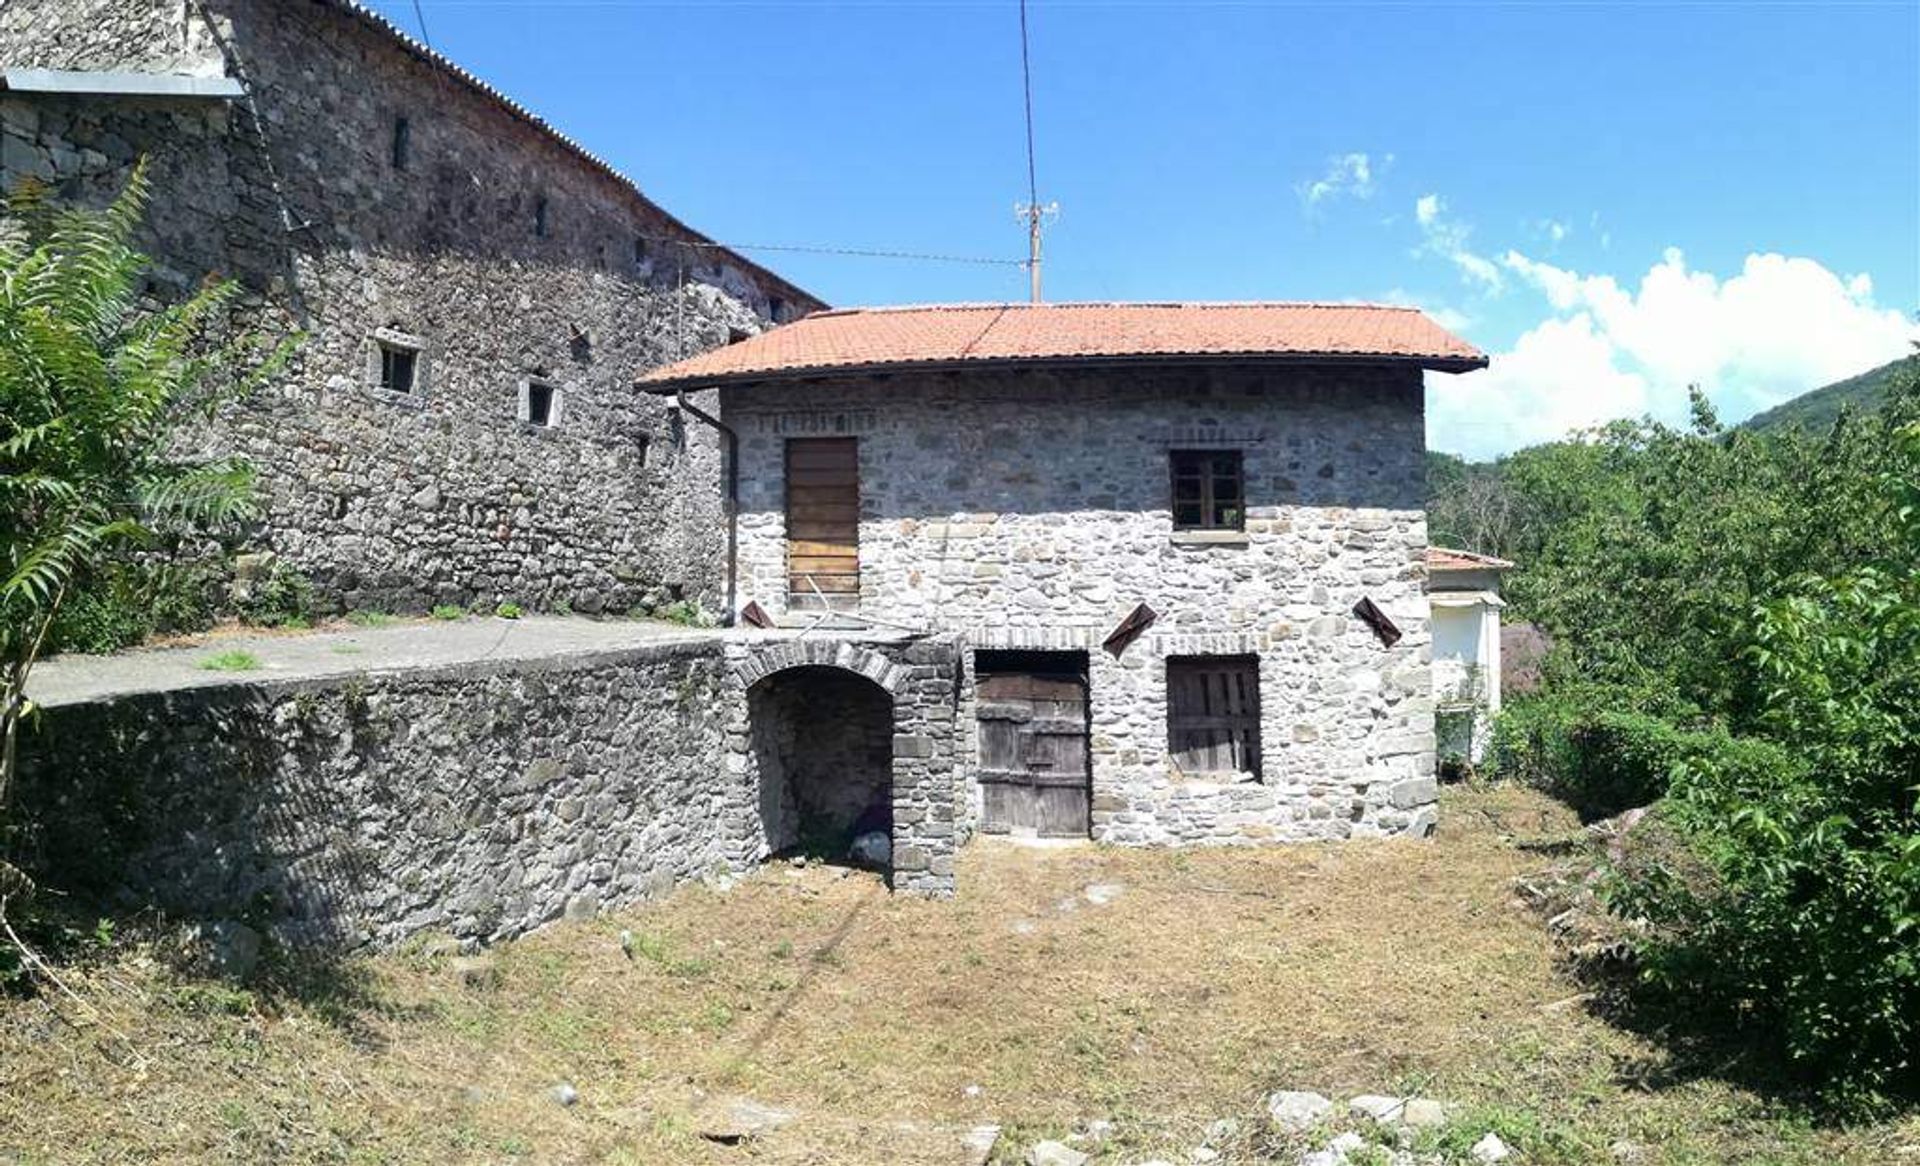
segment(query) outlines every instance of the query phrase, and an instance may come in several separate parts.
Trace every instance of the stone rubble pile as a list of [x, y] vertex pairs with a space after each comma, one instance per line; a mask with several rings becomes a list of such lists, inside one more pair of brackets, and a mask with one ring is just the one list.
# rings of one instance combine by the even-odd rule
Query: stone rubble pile
[[[1284, 1144], [1295, 1147], [1275, 1154], [1272, 1144], [1261, 1144], [1257, 1160], [1321, 1166], [1488, 1166], [1514, 1159], [1514, 1152], [1495, 1132], [1485, 1131], [1462, 1155], [1457, 1147], [1465, 1142], [1455, 1138], [1451, 1155], [1436, 1148], [1436, 1133], [1456, 1121], [1459, 1115], [1449, 1106], [1428, 1098], [1365, 1094], [1351, 1098], [1343, 1108], [1317, 1091], [1279, 1090], [1266, 1097], [1265, 1125]], [[1020, 1160], [1027, 1166], [1088, 1166], [1115, 1132], [1114, 1122], [1096, 1119], [1062, 1140], [1043, 1140], [1030, 1145]], [[1239, 1161], [1241, 1125], [1232, 1118], [1210, 1124], [1202, 1143], [1173, 1156], [1122, 1160], [1132, 1166], [1198, 1166]]]

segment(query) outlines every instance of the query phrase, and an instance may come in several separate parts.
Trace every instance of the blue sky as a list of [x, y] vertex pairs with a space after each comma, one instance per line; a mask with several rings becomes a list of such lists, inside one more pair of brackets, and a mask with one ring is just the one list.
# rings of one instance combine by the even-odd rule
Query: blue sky
[[[1705, 384], [1729, 420], [1903, 353], [1920, 303], [1920, 4], [1466, 4], [1095, 3], [1030, 0], [1040, 197], [1062, 207], [1047, 236], [1047, 299], [1359, 299], [1417, 303], [1495, 356], [1492, 371], [1429, 381], [1433, 446], [1483, 456], [1619, 415], [1683, 416], [1685, 384]], [[1026, 241], [1012, 210], [1026, 190], [1016, 0], [934, 3], [578, 3], [421, 0], [433, 44], [613, 162], [672, 212], [719, 240], [862, 247], [1019, 259]], [[836, 305], [1024, 298], [1024, 272], [1002, 267], [754, 253]], [[378, 0], [386, 16], [418, 33], [412, 0]]]

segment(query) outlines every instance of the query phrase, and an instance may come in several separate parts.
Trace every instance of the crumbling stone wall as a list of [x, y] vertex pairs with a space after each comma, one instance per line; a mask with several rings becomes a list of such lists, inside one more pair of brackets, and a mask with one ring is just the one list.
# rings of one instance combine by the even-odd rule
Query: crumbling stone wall
[[[1434, 744], [1425, 566], [1423, 395], [1418, 371], [1370, 367], [1156, 366], [891, 374], [728, 389], [725, 418], [742, 432], [741, 599], [781, 612], [786, 592], [782, 448], [787, 437], [846, 435], [859, 437], [861, 612], [895, 623], [960, 635], [968, 648], [1086, 651], [1090, 661], [1093, 836], [1121, 843], [1242, 842], [1428, 832], [1434, 823]], [[1166, 658], [1187, 655], [1256, 655], [1259, 659], [1263, 779], [1226, 781], [1180, 776], [1168, 760]], [[1245, 538], [1187, 537], [1171, 528], [1168, 457], [1170, 449], [1238, 449], [1244, 456], [1248, 511]], [[1141, 602], [1159, 614], [1151, 630], [1115, 657], [1101, 642]], [[1404, 633], [1389, 649], [1350, 610], [1370, 597]], [[963, 757], [978, 756], [972, 728], [970, 652], [962, 719]], [[979, 814], [978, 790], [962, 782], [961, 826]]]
[[[209, 450], [243, 452], [260, 467], [270, 506], [259, 537], [314, 578], [323, 597], [341, 606], [419, 609], [434, 603], [500, 602], [622, 611], [646, 595], [720, 599], [720, 449], [703, 426], [681, 425], [671, 404], [632, 391], [638, 373], [818, 305], [808, 295], [731, 253], [714, 250], [607, 170], [343, 4], [216, 0], [19, 0], [0, 7], [0, 64], [65, 69], [130, 69], [241, 77], [248, 96], [234, 100], [0, 93], [0, 184], [45, 181], [60, 200], [100, 203], [120, 190], [136, 158], [148, 158], [154, 191], [141, 242], [157, 261], [152, 294], [177, 297], [214, 272], [242, 283], [235, 324], [307, 334], [283, 383], [228, 412], [204, 437]], [[377, 388], [377, 333], [421, 341], [419, 390], [403, 396]], [[521, 385], [532, 378], [559, 389], [559, 425], [545, 429], [521, 421]], [[407, 157], [395, 163], [394, 133], [407, 120]]]

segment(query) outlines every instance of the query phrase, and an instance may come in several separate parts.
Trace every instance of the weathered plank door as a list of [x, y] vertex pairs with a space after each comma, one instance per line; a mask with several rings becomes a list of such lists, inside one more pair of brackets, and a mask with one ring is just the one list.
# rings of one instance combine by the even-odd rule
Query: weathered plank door
[[858, 549], [859, 505], [858, 447], [856, 438], [808, 438], [787, 440], [785, 474], [789, 609], [820, 609], [824, 604], [834, 609], [857, 608], [859, 588]]
[[1050, 837], [1087, 837], [1090, 824], [1090, 779], [1088, 759], [1087, 688], [1083, 672], [1029, 670], [976, 672], [976, 709], [979, 749], [979, 780], [984, 795], [982, 830], [991, 833], [1016, 833]]

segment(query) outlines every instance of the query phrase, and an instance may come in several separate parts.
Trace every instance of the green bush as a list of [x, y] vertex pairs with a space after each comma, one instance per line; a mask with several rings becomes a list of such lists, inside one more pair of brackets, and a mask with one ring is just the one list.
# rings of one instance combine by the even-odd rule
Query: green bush
[[1646, 924], [1635, 947], [1648, 982], [1678, 1004], [1674, 1015], [1755, 1041], [1771, 1063], [1796, 1071], [1842, 1111], [1872, 1111], [1897, 1095], [1920, 1096], [1920, 726], [1920, 423], [1895, 435], [1903, 461], [1879, 479], [1893, 518], [1881, 558], [1846, 573], [1798, 580], [1780, 596], [1754, 605], [1747, 623], [1751, 644], [1742, 661], [1765, 702], [1749, 728], [1764, 741], [1739, 741], [1678, 761], [1666, 814], [1712, 877], [1684, 880], [1656, 866], [1620, 879], [1609, 895], [1615, 909]]
[[128, 558], [106, 562], [75, 588], [57, 614], [47, 637], [52, 651], [106, 653], [137, 645], [156, 634], [199, 631], [213, 624], [220, 573], [212, 563], [182, 563]]
[[494, 613], [498, 618], [513, 620], [519, 619], [523, 614], [523, 610], [519, 604], [511, 601], [506, 601], [498, 604]]
[[443, 621], [456, 621], [466, 618], [468, 611], [458, 605], [450, 604], [438, 604], [431, 609], [432, 618]]
[[235, 562], [235, 583], [232, 594], [233, 613], [243, 622], [259, 627], [309, 627], [315, 610], [311, 583], [301, 572], [275, 555], [240, 555]]

